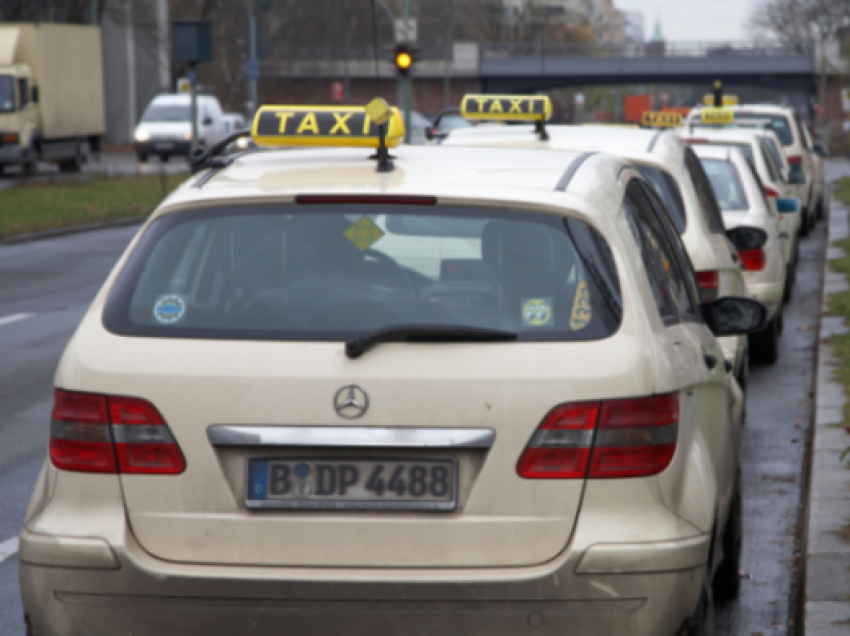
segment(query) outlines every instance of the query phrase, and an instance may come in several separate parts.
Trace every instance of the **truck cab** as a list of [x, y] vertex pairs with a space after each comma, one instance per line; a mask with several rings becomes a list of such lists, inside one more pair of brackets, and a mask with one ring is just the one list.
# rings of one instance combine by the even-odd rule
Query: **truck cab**
[[29, 67], [25, 65], [0, 67], [0, 174], [7, 164], [23, 164], [26, 171], [33, 170], [36, 157], [32, 141], [37, 128], [37, 107], [38, 91], [33, 82]]

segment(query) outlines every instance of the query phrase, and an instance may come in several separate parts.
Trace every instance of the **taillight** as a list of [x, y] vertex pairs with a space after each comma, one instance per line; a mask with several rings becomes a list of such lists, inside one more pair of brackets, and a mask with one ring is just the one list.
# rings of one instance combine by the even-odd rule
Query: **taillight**
[[137, 398], [115, 397], [65, 391], [57, 388], [51, 426], [50, 445], [50, 457], [53, 464], [60, 469], [81, 472], [144, 474], [180, 474], [186, 469], [185, 459], [170, 430], [155, 407], [148, 402]]
[[709, 139], [697, 138], [690, 138], [686, 139], [686, 141], [691, 144], [705, 144], [709, 143]]
[[774, 189], [770, 187], [764, 185], [763, 190], [765, 195], [770, 198], [779, 198], [780, 196], [778, 192]]
[[718, 271], [701, 271], [697, 273], [697, 280], [700, 291], [700, 297], [702, 302], [708, 302], [718, 299], [720, 284], [720, 276]]
[[104, 396], [82, 393], [73, 393], [56, 389], [50, 431], [49, 452], [52, 463], [60, 469], [84, 472], [103, 473], [117, 473], [117, 466], [109, 426], [106, 400]]
[[764, 269], [766, 262], [765, 254], [764, 250], [760, 248], [755, 249], [741, 250], [738, 251], [744, 271], [759, 271]]
[[108, 404], [120, 472], [131, 474], [179, 474], [185, 470], [185, 459], [170, 430], [155, 407], [148, 402], [140, 399], [123, 397], [108, 397]]
[[678, 393], [620, 400], [571, 403], [558, 406], [547, 415], [530, 440], [517, 465], [517, 473], [525, 479], [571, 479], [596, 478], [603, 479], [648, 476], [662, 472], [669, 464], [675, 452], [678, 432], [679, 407]]
[[801, 165], [802, 163], [802, 157], [800, 156], [789, 156], [788, 159], [789, 164], [794, 165]]

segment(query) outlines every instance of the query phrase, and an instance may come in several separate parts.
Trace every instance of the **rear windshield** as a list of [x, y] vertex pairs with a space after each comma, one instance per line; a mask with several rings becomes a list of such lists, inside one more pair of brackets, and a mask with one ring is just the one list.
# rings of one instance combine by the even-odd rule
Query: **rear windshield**
[[679, 234], [684, 234], [687, 226], [687, 221], [683, 199], [677, 182], [669, 173], [654, 167], [638, 165], [638, 169], [654, 188], [663, 202]]
[[705, 171], [710, 181], [722, 211], [740, 211], [749, 209], [748, 201], [736, 166], [729, 161], [714, 159], [701, 159]]
[[735, 112], [735, 122], [744, 122], [756, 120], [763, 121], [767, 120], [770, 124], [771, 128], [776, 134], [780, 142], [784, 146], [789, 146], [793, 144], [793, 137], [791, 129], [791, 123], [788, 117], [784, 115], [778, 114], [750, 113], [746, 112]]
[[765, 137], [764, 140], [767, 148], [773, 158], [776, 165], [783, 171], [786, 167], [786, 162], [774, 139], [770, 137]]
[[618, 329], [622, 315], [620, 288], [612, 254], [606, 241], [591, 226], [556, 215], [475, 208], [392, 205], [288, 205], [202, 210], [169, 215], [156, 220], [145, 233], [118, 280], [105, 308], [104, 325], [118, 335], [185, 338], [318, 341], [345, 340], [388, 327], [421, 326], [461, 326], [509, 331], [528, 341], [592, 340], [607, 337]]
[[734, 148], [740, 150], [751, 163], [755, 164], [755, 159], [752, 147], [749, 143], [721, 141], [723, 140], [709, 141], [711, 145]]
[[191, 122], [191, 109], [190, 105], [173, 104], [151, 104], [146, 110], [142, 118], [142, 122]]

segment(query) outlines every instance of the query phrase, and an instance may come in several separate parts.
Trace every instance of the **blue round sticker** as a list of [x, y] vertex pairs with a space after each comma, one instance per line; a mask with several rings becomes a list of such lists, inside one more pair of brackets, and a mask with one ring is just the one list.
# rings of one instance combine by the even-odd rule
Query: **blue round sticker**
[[174, 294], [167, 294], [159, 298], [156, 302], [153, 308], [153, 316], [159, 323], [166, 324], [174, 324], [181, 320], [186, 311], [186, 302], [180, 295]]

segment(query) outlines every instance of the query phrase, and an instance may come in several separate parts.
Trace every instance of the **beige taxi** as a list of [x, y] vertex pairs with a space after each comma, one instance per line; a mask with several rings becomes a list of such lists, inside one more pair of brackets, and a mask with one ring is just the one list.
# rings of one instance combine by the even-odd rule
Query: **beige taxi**
[[[698, 160], [689, 147], [674, 131], [650, 130], [618, 126], [545, 126], [545, 139], [530, 125], [514, 125], [501, 128], [472, 128], [453, 131], [440, 142], [445, 146], [531, 148], [542, 150], [559, 150], [568, 149], [587, 153], [606, 152], [632, 162], [654, 188], [661, 199], [683, 241], [697, 275], [701, 298], [707, 300], [728, 296], [748, 295], [735, 248], [728, 240], [720, 211], [711, 187]], [[748, 368], [747, 339], [742, 337], [721, 338], [725, 357], [733, 364], [738, 381], [742, 388], [746, 388]], [[477, 96], [467, 96], [462, 104], [461, 112], [470, 119], [513, 119], [518, 116], [508, 110], [482, 113], [475, 107]]]
[[741, 519], [737, 421], [730, 412], [734, 382], [715, 336], [749, 332], [764, 323], [764, 307], [752, 299], [728, 297], [702, 304], [689, 260], [652, 187], [635, 167], [610, 155], [467, 148], [400, 147], [400, 115], [379, 104], [363, 108], [264, 107], [253, 124], [257, 144], [350, 146], [214, 157], [154, 212], [105, 282], [64, 353], [56, 375], [48, 460], [37, 481], [20, 541], [20, 586], [29, 627], [34, 636], [205, 634], [520, 634], [704, 634], [712, 625], [712, 587], [729, 596], [737, 591]]
[[[752, 355], [756, 361], [772, 364], [779, 359], [779, 339], [783, 329], [783, 303], [788, 286], [787, 279], [791, 274], [784, 255], [780, 215], [764, 193], [763, 185], [745, 155], [739, 149], [721, 146], [697, 145], [695, 149], [711, 182], [723, 211], [724, 222], [729, 229], [729, 235], [738, 250], [748, 291], [768, 308], [768, 326], [763, 332], [750, 336]], [[799, 214], [800, 207], [798, 199], [777, 199], [780, 211], [785, 212], [788, 204], [787, 212]]]

